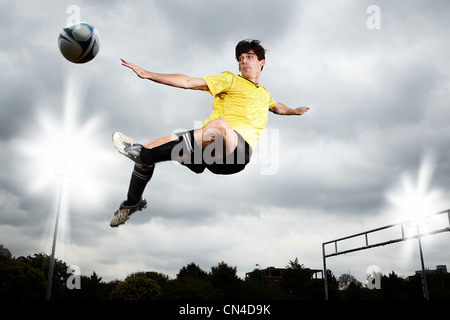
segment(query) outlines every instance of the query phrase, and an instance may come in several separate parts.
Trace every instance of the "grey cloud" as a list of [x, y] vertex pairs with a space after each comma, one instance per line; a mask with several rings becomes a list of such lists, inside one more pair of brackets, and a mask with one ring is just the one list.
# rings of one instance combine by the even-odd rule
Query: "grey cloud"
[[[0, 66], [5, 72], [0, 75], [0, 145], [5, 152], [0, 157], [1, 232], [6, 236], [1, 241], [18, 256], [48, 250], [41, 243], [49, 243], [55, 210], [55, 193], [50, 188], [39, 194], [24, 193], [23, 181], [33, 182], [36, 174], [33, 159], [17, 152], [17, 143], [37, 139], [43, 135], [37, 117], [38, 112], [48, 113], [56, 122], [63, 119], [64, 94], [68, 72], [75, 69], [76, 80], [86, 86], [76, 122], [81, 126], [96, 118], [98, 122], [93, 138], [104, 157], [93, 157], [89, 183], [95, 188], [96, 201], [82, 199], [82, 189], [72, 189], [70, 209], [71, 259], [83, 259], [83, 271], [92, 268], [102, 276], [114, 278], [116, 274], [133, 272], [134, 263], [168, 270], [195, 261], [207, 269], [221, 259], [233, 257], [239, 265], [249, 265], [248, 255], [242, 255], [238, 245], [221, 239], [227, 235], [241, 236], [247, 248], [260, 241], [261, 233], [245, 233], [246, 223], [257, 223], [263, 230], [272, 221], [286, 217], [296, 220], [270, 232], [278, 246], [293, 248], [291, 237], [278, 244], [279, 234], [288, 231], [295, 237], [303, 236], [294, 226], [307, 225], [313, 230], [320, 229], [314, 223], [332, 220], [335, 226], [328, 226], [328, 232], [341, 236], [359, 226], [378, 223], [385, 204], [385, 193], [405, 171], [415, 173], [426, 150], [434, 151], [436, 163], [433, 186], [448, 194], [448, 115], [448, 41], [447, 2], [380, 2], [382, 22], [381, 30], [367, 30], [365, 23], [369, 2], [262, 1], [179, 1], [112, 1], [80, 2], [82, 17], [99, 28], [101, 39], [100, 54], [91, 62], [84, 66], [67, 65], [56, 48], [56, 36], [67, 20], [66, 3], [37, 2], [1, 4], [0, 18], [11, 26], [11, 32], [0, 32], [0, 40], [10, 45], [2, 47]], [[111, 215], [126, 195], [132, 163], [120, 156], [111, 145], [111, 132], [121, 130], [141, 142], [170, 133], [177, 128], [190, 129], [210, 114], [212, 98], [209, 94], [169, 88], [141, 80], [119, 64], [122, 57], [157, 72], [184, 73], [195, 76], [218, 73], [227, 69], [237, 72], [233, 50], [236, 42], [247, 37], [259, 37], [269, 50], [261, 82], [276, 99], [293, 107], [307, 105], [312, 108], [305, 116], [286, 118], [270, 114], [266, 130], [279, 130], [279, 168], [275, 175], [261, 176], [262, 160], [256, 157], [242, 174], [229, 177], [218, 177], [208, 173], [196, 175], [175, 164], [160, 164], [145, 193], [150, 205], [117, 231], [108, 226]], [[291, 251], [285, 262], [302, 252], [313, 252], [316, 248], [305, 246]], [[276, 258], [266, 252], [257, 251], [267, 262]], [[35, 33], [42, 34], [41, 41], [35, 41]], [[308, 215], [317, 212], [316, 222]], [[245, 222], [241, 227], [233, 221]]]
[[177, 48], [180, 50], [185, 46], [199, 43], [204, 46], [216, 50], [229, 41], [236, 42], [245, 37], [259, 37], [268, 42], [275, 42], [286, 29], [294, 18], [293, 14], [298, 6], [298, 1], [280, 1], [276, 3], [272, 1], [230, 1], [223, 3], [216, 1], [211, 1], [206, 4], [198, 6], [191, 2], [177, 0], [173, 1], [155, 2], [156, 6], [171, 22], [169, 26], [173, 33], [177, 34], [177, 42], [180, 41], [183, 46]]

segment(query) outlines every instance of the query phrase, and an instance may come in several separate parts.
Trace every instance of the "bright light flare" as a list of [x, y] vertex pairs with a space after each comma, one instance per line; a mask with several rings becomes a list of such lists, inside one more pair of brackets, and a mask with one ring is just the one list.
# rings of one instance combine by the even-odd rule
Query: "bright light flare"
[[[55, 177], [74, 178], [68, 183], [76, 187], [78, 193], [95, 185], [95, 180], [98, 176], [95, 171], [90, 170], [92, 166], [106, 161], [108, 152], [101, 147], [105, 145], [104, 141], [99, 141], [100, 119], [99, 115], [92, 115], [80, 125], [79, 116], [88, 86], [88, 78], [79, 70], [72, 67], [68, 71], [64, 96], [64, 111], [61, 117], [59, 112], [52, 111], [48, 109], [39, 110], [34, 124], [27, 126], [27, 131], [25, 137], [17, 143], [19, 150], [27, 159], [32, 173], [29, 177], [31, 192], [42, 192], [54, 181]], [[88, 178], [92, 181], [88, 184], [86, 179], [78, 178]]]
[[387, 193], [386, 197], [393, 206], [397, 216], [401, 221], [410, 220], [423, 217], [437, 212], [443, 209], [443, 194], [441, 190], [436, 188], [431, 189], [431, 184], [434, 172], [434, 163], [432, 155], [427, 155], [423, 157], [422, 162], [415, 178], [409, 173], [403, 174], [398, 185]]
[[[426, 217], [441, 211], [446, 206], [443, 193], [440, 189], [431, 187], [434, 171], [434, 159], [431, 154], [427, 154], [423, 158], [416, 176], [409, 173], [404, 173], [401, 177], [400, 182], [385, 195], [392, 207], [390, 211], [391, 215], [395, 216], [397, 222], [416, 220], [406, 224], [404, 229], [405, 237], [413, 236], [431, 231], [435, 227], [436, 221]], [[408, 264], [411, 262], [413, 252], [415, 252], [416, 243], [409, 241], [405, 243], [405, 250], [399, 257], [403, 263]]]
[[84, 177], [89, 170], [89, 166], [96, 155], [96, 149], [100, 144], [95, 143], [95, 135], [98, 128], [98, 121], [94, 118], [80, 127], [66, 128], [63, 122], [49, 114], [43, 113], [38, 116], [38, 126], [40, 134], [29, 138], [28, 144], [20, 144], [23, 148], [23, 153], [28, 156], [33, 163], [34, 171], [30, 192], [41, 192], [58, 177], [71, 178], [77, 178]]
[[[99, 140], [101, 119], [99, 115], [91, 115], [87, 121], [79, 122], [79, 116], [88, 86], [85, 79], [90, 77], [83, 73], [83, 69], [76, 69], [71, 65], [68, 74], [64, 96], [64, 112], [54, 112], [55, 108], [40, 109], [36, 117], [36, 122], [28, 125], [27, 130], [22, 137], [17, 140], [18, 151], [25, 159], [17, 163], [19, 172], [26, 183], [29, 192], [42, 194], [42, 196], [57, 199], [62, 196], [58, 237], [58, 242], [65, 240], [68, 241], [69, 229], [69, 209], [77, 209], [77, 215], [86, 213], [86, 217], [76, 217], [84, 220], [89, 213], [92, 217], [98, 207], [102, 206], [105, 195], [110, 189], [110, 182], [103, 169], [108, 163], [111, 158], [111, 150], [106, 150], [104, 146], [109, 146], [108, 142]], [[49, 225], [54, 226], [54, 211], [50, 204]]]

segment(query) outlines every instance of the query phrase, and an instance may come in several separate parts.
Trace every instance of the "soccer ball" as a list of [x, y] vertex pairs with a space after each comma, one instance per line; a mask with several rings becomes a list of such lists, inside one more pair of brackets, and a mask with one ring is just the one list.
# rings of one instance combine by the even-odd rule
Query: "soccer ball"
[[93, 59], [97, 54], [99, 50], [99, 33], [94, 27], [86, 23], [77, 23], [75, 24], [64, 28], [61, 32], [58, 39], [58, 46], [63, 56], [72, 63], [86, 63]]

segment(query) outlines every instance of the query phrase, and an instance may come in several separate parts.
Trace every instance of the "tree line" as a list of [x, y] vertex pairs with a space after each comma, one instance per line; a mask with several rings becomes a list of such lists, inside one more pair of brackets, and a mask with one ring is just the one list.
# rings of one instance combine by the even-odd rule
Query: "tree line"
[[[214, 300], [324, 300], [324, 279], [313, 279], [310, 269], [304, 267], [297, 258], [286, 265], [279, 283], [271, 281], [262, 275], [263, 270], [255, 269], [247, 275], [246, 279], [238, 278], [237, 268], [222, 261], [208, 271], [203, 270], [193, 262], [181, 268], [174, 279], [165, 274], [153, 271], [137, 271], [128, 275], [124, 280], [115, 280], [106, 282], [94, 271], [90, 276], [78, 275], [79, 288], [74, 288], [68, 284], [74, 276], [65, 262], [55, 258], [51, 295], [51, 300], [193, 300], [197, 301]], [[22, 257], [12, 258], [0, 258], [0, 298], [10, 300], [42, 300], [46, 298], [47, 279], [50, 257], [42, 253]], [[337, 278], [327, 269], [329, 300], [396, 300], [423, 299], [420, 275], [408, 278], [400, 277], [393, 272], [387, 276], [381, 276], [381, 288], [377, 290], [370, 290], [351, 276], [345, 274]], [[428, 274], [428, 285], [431, 299], [450, 300], [450, 277], [448, 273]]]

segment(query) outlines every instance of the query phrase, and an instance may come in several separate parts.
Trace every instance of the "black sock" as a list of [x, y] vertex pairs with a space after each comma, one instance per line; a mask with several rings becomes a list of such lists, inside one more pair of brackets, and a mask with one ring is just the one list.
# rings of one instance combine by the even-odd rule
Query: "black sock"
[[136, 165], [134, 168], [131, 178], [128, 192], [127, 196], [127, 200], [125, 201], [125, 205], [134, 205], [138, 203], [143, 193], [148, 182], [151, 178], [153, 174], [154, 170], [154, 166], [149, 168], [145, 168], [144, 170], [140, 167]]
[[171, 141], [159, 146], [150, 149], [148, 148], [142, 147], [140, 156], [143, 162], [149, 165], [152, 165], [158, 162], [164, 161], [173, 160], [172, 155], [177, 156], [183, 156], [184, 154], [188, 154], [193, 153], [195, 145], [194, 135], [193, 134], [194, 130], [178, 134], [178, 139]]

